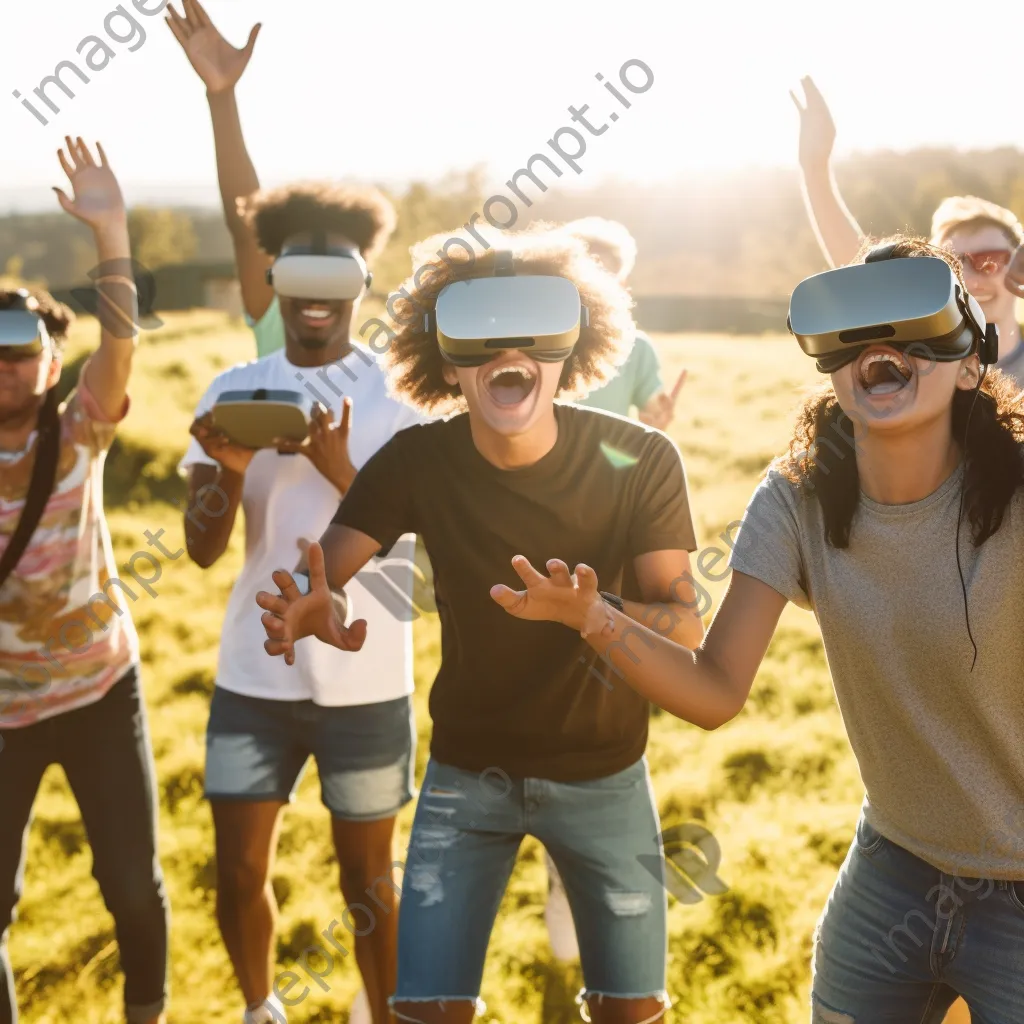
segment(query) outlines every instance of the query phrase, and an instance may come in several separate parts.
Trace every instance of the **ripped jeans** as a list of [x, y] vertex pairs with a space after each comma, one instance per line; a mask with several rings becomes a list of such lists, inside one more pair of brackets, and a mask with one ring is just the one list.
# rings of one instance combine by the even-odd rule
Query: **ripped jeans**
[[1024, 1020], [1024, 883], [946, 875], [880, 834], [862, 815], [852, 844], [821, 918], [815, 939], [811, 1024], [940, 1024], [957, 995], [962, 995], [970, 1008], [972, 1024], [1021, 1024]]
[[666, 995], [667, 897], [661, 880], [663, 867], [658, 818], [645, 758], [611, 777], [565, 784], [536, 778], [511, 778], [498, 767], [477, 774], [430, 760], [424, 777], [407, 854], [399, 928], [397, 1001], [477, 1000], [490, 933], [524, 835], [531, 834], [544, 844], [562, 877], [576, 927], [587, 998], [606, 996], [637, 998]]

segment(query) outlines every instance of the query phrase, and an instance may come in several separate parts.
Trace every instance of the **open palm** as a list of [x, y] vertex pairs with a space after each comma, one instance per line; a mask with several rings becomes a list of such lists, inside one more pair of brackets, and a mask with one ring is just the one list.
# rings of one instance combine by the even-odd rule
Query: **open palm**
[[179, 15], [170, 4], [167, 9], [169, 13], [165, 20], [184, 50], [190, 62], [210, 93], [216, 93], [232, 89], [243, 73], [251, 57], [261, 25], [257, 24], [252, 28], [246, 45], [240, 49], [231, 46], [212, 23], [209, 17], [198, 0], [183, 0], [182, 7], [184, 15]]
[[342, 622], [327, 581], [322, 547], [314, 541], [306, 550], [310, 583], [309, 594], [302, 595], [292, 575], [280, 569], [273, 574], [273, 581], [280, 591], [277, 595], [261, 591], [256, 596], [256, 603], [265, 610], [261, 620], [268, 638], [264, 645], [266, 652], [272, 656], [284, 655], [287, 664], [294, 664], [294, 646], [297, 641], [309, 636], [342, 650], [359, 651], [366, 638], [366, 620], [357, 620], [347, 627]]
[[95, 229], [119, 222], [126, 218], [125, 204], [118, 182], [109, 166], [102, 146], [98, 142], [96, 147], [99, 158], [98, 164], [82, 138], [73, 139], [65, 137], [67, 156], [63, 148], [58, 151], [59, 160], [70, 182], [73, 198], [69, 198], [63, 190], [55, 188], [60, 204], [65, 211]]
[[802, 165], [812, 161], [829, 160], [835, 142], [836, 132], [834, 121], [824, 98], [811, 78], [807, 76], [800, 81], [805, 95], [805, 104], [801, 104], [795, 93], [791, 91], [790, 95], [800, 115], [799, 157]]
[[544, 576], [523, 556], [519, 555], [512, 559], [513, 567], [526, 586], [524, 591], [515, 591], [504, 585], [494, 586], [490, 592], [492, 598], [510, 614], [516, 617], [536, 621], [555, 621], [582, 631], [594, 620], [593, 611], [604, 603], [599, 594], [596, 573], [586, 565], [578, 565], [571, 575], [566, 564], [556, 558], [547, 562], [546, 567], [551, 576]]

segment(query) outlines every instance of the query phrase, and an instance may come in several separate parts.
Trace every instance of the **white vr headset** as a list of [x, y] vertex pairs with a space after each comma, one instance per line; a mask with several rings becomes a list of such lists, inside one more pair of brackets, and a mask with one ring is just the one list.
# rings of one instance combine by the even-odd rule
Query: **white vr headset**
[[19, 290], [15, 294], [11, 303], [8, 307], [0, 311], [0, 358], [7, 360], [32, 359], [51, 344], [45, 324], [38, 312], [31, 308], [30, 295], [26, 290]]
[[455, 366], [481, 366], [508, 348], [523, 350], [533, 359], [546, 362], [563, 361], [570, 356], [582, 329], [589, 326], [589, 313], [575, 284], [566, 278], [552, 275], [515, 275], [511, 251], [495, 251], [494, 276], [473, 278], [450, 283], [438, 294], [435, 310], [424, 315], [424, 331], [436, 335], [442, 357]]
[[275, 260], [266, 273], [266, 279], [278, 295], [293, 298], [328, 301], [357, 299], [370, 285], [373, 277], [357, 249], [327, 245], [322, 234], [316, 234], [312, 244], [288, 246]]

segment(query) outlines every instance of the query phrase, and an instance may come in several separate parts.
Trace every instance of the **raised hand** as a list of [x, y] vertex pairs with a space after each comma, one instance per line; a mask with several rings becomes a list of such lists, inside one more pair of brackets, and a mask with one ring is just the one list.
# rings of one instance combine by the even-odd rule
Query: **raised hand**
[[82, 138], [73, 139], [65, 136], [67, 157], [64, 148], [58, 151], [58, 157], [70, 183], [74, 198], [72, 199], [60, 188], [53, 188], [61, 207], [68, 213], [97, 231], [113, 227], [120, 229], [126, 227], [127, 217], [123, 196], [115, 176], [109, 166], [102, 146], [97, 142], [98, 164]]
[[263, 645], [270, 656], [284, 656], [287, 664], [294, 665], [294, 644], [309, 635], [344, 651], [358, 651], [363, 645], [366, 635], [366, 621], [359, 619], [346, 628], [326, 579], [323, 550], [319, 542], [309, 544], [306, 554], [309, 569], [310, 589], [308, 595], [301, 594], [292, 574], [280, 569], [272, 575], [280, 594], [258, 592], [255, 603], [264, 610], [261, 620], [268, 638]]
[[164, 19], [184, 50], [190, 62], [211, 95], [233, 89], [243, 73], [252, 55], [256, 39], [261, 28], [259, 23], [252, 28], [245, 46], [240, 49], [231, 46], [216, 28], [198, 0], [182, 0], [183, 16], [178, 14], [171, 4], [167, 8], [169, 15]]
[[1005, 275], [1004, 282], [1006, 289], [1017, 297], [1024, 298], [1024, 245], [1017, 248], [1013, 255]]
[[801, 81], [806, 101], [803, 106], [794, 91], [789, 93], [800, 115], [799, 159], [802, 166], [826, 161], [830, 159], [836, 136], [836, 131], [833, 119], [824, 98], [810, 77], [806, 75]]
[[683, 368], [672, 390], [668, 393], [661, 391], [651, 399], [643, 409], [638, 412], [639, 419], [644, 423], [661, 430], [665, 430], [673, 422], [677, 401], [689, 372]]
[[276, 449], [283, 454], [303, 454], [321, 474], [344, 495], [354, 478], [356, 470], [350, 461], [348, 443], [351, 424], [352, 406], [351, 399], [345, 398], [339, 423], [335, 423], [331, 412], [318, 403], [314, 406], [307, 438], [302, 442], [280, 439], [276, 442]]
[[194, 421], [190, 427], [190, 434], [195, 437], [206, 454], [225, 468], [240, 475], [244, 475], [256, 451], [233, 443], [225, 434], [214, 426], [212, 413], [208, 412]]
[[512, 561], [513, 567], [526, 586], [524, 591], [515, 591], [503, 584], [491, 587], [490, 596], [512, 616], [529, 620], [559, 622], [586, 635], [603, 631], [612, 624], [609, 607], [600, 596], [596, 574], [591, 568], [583, 564], [577, 565], [574, 575], [570, 573], [566, 564], [556, 558], [545, 563], [550, 576], [545, 576], [533, 567], [527, 558], [518, 554]]

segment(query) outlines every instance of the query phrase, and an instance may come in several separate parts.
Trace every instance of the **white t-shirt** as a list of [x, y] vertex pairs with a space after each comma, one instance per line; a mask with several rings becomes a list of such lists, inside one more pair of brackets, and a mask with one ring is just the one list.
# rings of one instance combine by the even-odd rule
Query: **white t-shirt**
[[[271, 657], [262, 649], [266, 636], [254, 595], [261, 590], [275, 591], [271, 573], [277, 569], [294, 570], [302, 554], [298, 541], [318, 541], [336, 513], [341, 496], [304, 455], [281, 455], [272, 449], [256, 452], [245, 475], [241, 505], [245, 520], [245, 562], [227, 605], [220, 644], [217, 685], [240, 694], [279, 700], [311, 700], [322, 706], [360, 705], [396, 699], [413, 692], [412, 649], [414, 534], [404, 535], [385, 558], [375, 558], [346, 586], [350, 621], [361, 617], [367, 621], [367, 638], [360, 652], [343, 652], [310, 637], [296, 643], [294, 666], [288, 666], [282, 657]], [[234, 367], [216, 376], [196, 408], [197, 417], [210, 410], [221, 391], [263, 388], [293, 390], [329, 406], [337, 421], [346, 396], [353, 402], [348, 455], [357, 470], [398, 431], [428, 419], [387, 393], [386, 376], [367, 347], [353, 342], [358, 351], [324, 367], [298, 367], [288, 361], [283, 350]], [[194, 438], [178, 468], [183, 472], [195, 464], [216, 465]]]

